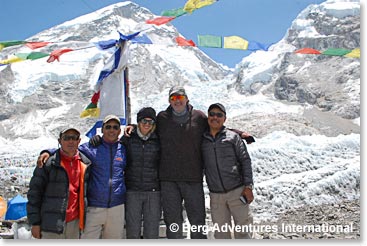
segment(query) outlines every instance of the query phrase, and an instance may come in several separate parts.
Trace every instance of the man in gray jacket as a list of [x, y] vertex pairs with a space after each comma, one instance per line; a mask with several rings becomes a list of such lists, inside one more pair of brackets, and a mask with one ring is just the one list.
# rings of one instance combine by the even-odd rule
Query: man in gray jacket
[[[248, 205], [254, 200], [252, 191], [253, 183], [251, 161], [246, 146], [239, 135], [234, 132], [229, 130], [223, 125], [226, 119], [226, 111], [224, 106], [219, 103], [211, 104], [208, 110], [208, 118], [209, 130], [203, 134], [202, 150], [206, 179], [208, 187], [210, 191], [210, 201], [211, 213], [214, 229], [216, 239], [230, 239], [232, 231], [235, 238], [252, 238], [251, 226], [253, 219]], [[237, 230], [230, 230], [232, 223], [232, 216]]]

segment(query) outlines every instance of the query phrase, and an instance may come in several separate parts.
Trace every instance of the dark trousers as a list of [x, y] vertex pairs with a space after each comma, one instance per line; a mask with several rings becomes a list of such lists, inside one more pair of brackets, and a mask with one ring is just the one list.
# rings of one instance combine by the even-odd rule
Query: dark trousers
[[161, 200], [159, 191], [147, 191], [143, 192], [127, 191], [126, 196], [126, 235], [127, 239], [141, 239], [141, 233], [142, 221], [143, 223], [143, 239], [155, 239], [159, 238], [159, 229], [161, 214]]
[[[161, 181], [161, 194], [164, 219], [166, 226], [166, 234], [168, 239], [183, 239], [183, 232], [182, 228], [183, 224], [183, 214], [182, 216], [183, 208], [182, 203], [183, 201], [186, 210], [187, 216], [191, 226], [201, 227], [205, 226], [205, 220], [206, 216], [205, 209], [205, 201], [202, 181], [201, 183], [192, 182], [173, 182]], [[206, 239], [207, 237], [201, 232], [191, 232], [190, 235], [192, 239]], [[178, 224], [178, 228], [174, 226]]]

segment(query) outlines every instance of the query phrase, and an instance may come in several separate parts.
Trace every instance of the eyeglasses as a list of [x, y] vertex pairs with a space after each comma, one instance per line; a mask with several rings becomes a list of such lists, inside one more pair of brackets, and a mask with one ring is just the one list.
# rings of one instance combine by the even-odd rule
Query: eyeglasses
[[114, 126], [110, 125], [106, 125], [104, 126], [106, 130], [110, 130], [111, 128], [115, 130], [119, 130], [120, 128], [120, 126], [118, 125], [112, 125]]
[[72, 140], [75, 141], [79, 140], [79, 135], [63, 135], [62, 138], [63, 141], [68, 141]]
[[172, 101], [181, 100], [183, 100], [187, 97], [184, 95], [173, 95], [168, 98]]
[[140, 120], [140, 123], [144, 124], [148, 124], [151, 125], [155, 124], [155, 122], [152, 118], [152, 120], [148, 120], [143, 118], [143, 119]]
[[223, 113], [219, 112], [215, 113], [217, 112], [210, 112], [208, 113], [210, 117], [214, 117], [215, 116], [219, 118], [221, 118], [225, 115]]

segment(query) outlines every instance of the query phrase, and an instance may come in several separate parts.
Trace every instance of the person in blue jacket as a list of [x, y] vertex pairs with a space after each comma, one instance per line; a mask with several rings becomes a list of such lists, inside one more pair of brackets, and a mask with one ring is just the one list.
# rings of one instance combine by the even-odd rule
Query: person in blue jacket
[[[87, 197], [88, 203], [85, 227], [81, 235], [81, 239], [120, 239], [124, 237], [125, 206], [126, 190], [124, 174], [124, 170], [126, 166], [126, 152], [125, 148], [119, 141], [119, 136], [121, 131], [120, 124], [120, 119], [114, 115], [109, 115], [104, 118], [102, 128], [102, 143], [95, 147], [88, 142], [79, 146], [79, 151], [92, 161]], [[38, 160], [38, 167], [48, 159], [50, 153], [53, 154], [54, 150], [42, 152]]]

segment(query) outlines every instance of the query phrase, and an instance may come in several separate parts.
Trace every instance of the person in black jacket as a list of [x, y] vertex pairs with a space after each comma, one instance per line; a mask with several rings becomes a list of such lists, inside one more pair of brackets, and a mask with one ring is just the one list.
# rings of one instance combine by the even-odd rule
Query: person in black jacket
[[31, 228], [32, 237], [40, 239], [78, 239], [80, 236], [80, 232], [84, 227], [87, 203], [86, 194], [91, 162], [88, 158], [78, 151], [78, 146], [80, 142], [80, 132], [74, 128], [67, 128], [60, 132], [58, 140], [61, 146], [47, 161], [42, 168], [36, 167], [30, 182], [29, 189], [27, 195], [28, 200], [27, 207], [27, 215]]
[[252, 191], [253, 181], [251, 162], [246, 146], [239, 135], [227, 129], [224, 125], [226, 118], [226, 111], [224, 106], [218, 102], [209, 106], [208, 111], [208, 118], [209, 130], [203, 134], [202, 150], [204, 165], [205, 175], [210, 194], [210, 202], [211, 214], [214, 227], [214, 235], [216, 239], [231, 239], [231, 230], [224, 230], [225, 227], [229, 228], [232, 224], [232, 216], [235, 224], [241, 229], [234, 230], [234, 238], [252, 238], [251, 226], [253, 219], [249, 209], [249, 205], [254, 199]]
[[[204, 112], [199, 110], [195, 110], [189, 102], [188, 97], [184, 88], [180, 86], [173, 86], [169, 92], [169, 107], [165, 110], [160, 112], [157, 117], [157, 132], [160, 139], [161, 147], [161, 155], [159, 173], [161, 184], [162, 205], [166, 227], [166, 234], [169, 239], [183, 239], [183, 204], [184, 204], [190, 225], [194, 228], [204, 228], [206, 221], [205, 201], [203, 187], [203, 166], [201, 154], [202, 133], [207, 129], [207, 118]], [[203, 230], [190, 231], [190, 239], [205, 239], [207, 238]]]
[[126, 186], [127, 190], [126, 197], [126, 233], [127, 239], [137, 239], [141, 238], [141, 224], [143, 219], [143, 239], [157, 239], [159, 236], [159, 226], [161, 215], [160, 186], [158, 176], [158, 169], [160, 153], [160, 144], [157, 136], [155, 132], [156, 124], [156, 113], [154, 109], [150, 107], [145, 107], [140, 110], [137, 115], [137, 127], [132, 133], [130, 137], [122, 137], [121, 142], [126, 147], [127, 153], [127, 163], [125, 175], [126, 179]]

